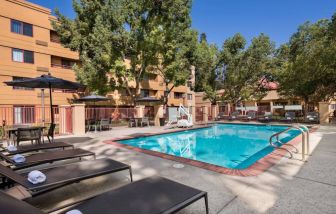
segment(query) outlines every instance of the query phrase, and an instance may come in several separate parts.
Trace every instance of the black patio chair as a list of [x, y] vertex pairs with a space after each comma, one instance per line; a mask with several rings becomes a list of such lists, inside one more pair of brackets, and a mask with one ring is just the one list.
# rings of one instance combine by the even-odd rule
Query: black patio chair
[[1, 152], [0, 153], [0, 158], [1, 158], [11, 165], [12, 168], [16, 170], [21, 169], [27, 168], [43, 164], [50, 163], [57, 161], [75, 159], [77, 158], [80, 159], [84, 157], [93, 156], [95, 160], [95, 153], [81, 149], [71, 149], [69, 150], [64, 150], [52, 151], [37, 153], [25, 156], [25, 161], [22, 163], [16, 163], [13, 159], [12, 161], [12, 157], [8, 156]]
[[127, 214], [159, 214], [164, 213], [166, 214], [175, 213], [179, 211], [200, 199], [204, 198], [205, 206], [205, 213], [209, 214], [207, 193], [203, 191], [182, 184], [162, 177], [154, 176], [152, 177], [146, 178], [129, 184], [114, 190], [102, 194], [82, 202], [67, 210], [77, 209], [84, 213], [103, 213], [112, 209], [114, 213]]
[[112, 126], [109, 119], [101, 119], [99, 125], [99, 130], [102, 131], [102, 130], [107, 128], [109, 130], [113, 129], [112, 128]]
[[217, 121], [225, 119], [225, 115], [224, 112], [219, 112], [219, 113], [216, 118]]
[[284, 118], [281, 119], [281, 121], [286, 122], [294, 122], [296, 118], [295, 113], [296, 112], [286, 112]]
[[55, 149], [63, 149], [70, 148], [74, 149], [74, 145], [69, 144], [64, 142], [55, 142], [53, 143], [36, 144], [30, 145], [25, 145], [17, 146], [17, 150], [15, 151], [9, 151], [4, 147], [3, 146], [4, 151], [2, 152], [6, 152], [6, 155], [10, 155], [21, 154], [38, 151], [44, 150]]
[[[83, 213], [108, 213], [131, 214], [166, 214], [175, 213], [204, 197], [205, 207], [205, 213], [209, 214], [207, 193], [203, 191], [175, 182], [165, 178], [157, 177], [152, 177], [137, 181], [119, 188], [79, 202], [75, 202], [71, 204], [65, 205], [66, 207], [76, 205], [61, 212], [64, 213], [73, 210], [78, 210]], [[0, 210], [9, 210], [13, 213], [18, 214], [46, 214], [29, 204], [23, 201], [21, 201], [2, 192], [0, 192]], [[62, 208], [57, 208], [52, 211], [60, 210]]]
[[320, 119], [319, 114], [319, 112], [308, 112], [306, 116], [306, 120], [304, 121], [311, 123], [319, 123]]
[[256, 118], [256, 111], [249, 111], [243, 118], [242, 116], [242, 120], [248, 121], [253, 120], [257, 119]]
[[36, 208], [29, 204], [20, 200], [9, 195], [4, 192], [0, 191], [0, 210], [3, 210], [1, 211], [6, 213], [21, 214], [45, 214], [47, 213], [43, 212], [37, 208]]
[[270, 112], [265, 112], [264, 115], [263, 115], [257, 119], [261, 122], [270, 122], [272, 119], [272, 113]]
[[239, 115], [240, 115], [239, 111], [234, 111], [233, 113], [232, 111], [229, 117], [229, 120], [235, 120], [239, 119]]
[[39, 144], [41, 143], [42, 135], [42, 129], [39, 127], [33, 128], [35, 127], [28, 127], [26, 128], [19, 128], [17, 129], [16, 140], [16, 145], [19, 146], [20, 142], [25, 141], [31, 141], [32, 145], [34, 141]]
[[144, 126], [144, 123], [146, 126], [146, 123], [149, 128], [150, 124], [149, 119], [148, 117], [143, 117], [141, 120], [140, 125], [143, 126]]
[[129, 118], [128, 125], [130, 127], [136, 127], [137, 126], [137, 122], [135, 118]]
[[39, 195], [44, 193], [73, 183], [77, 183], [84, 180], [108, 174], [125, 170], [129, 170], [131, 182], [132, 180], [133, 182], [131, 166], [125, 164], [111, 159], [95, 159], [97, 160], [83, 161], [79, 162], [45, 169], [40, 169], [41, 172], [46, 175], [46, 179], [43, 183], [33, 184], [28, 181], [27, 178], [28, 173], [19, 173], [7, 167], [0, 164], [0, 174], [6, 179], [6, 183], [9, 187], [14, 184], [18, 184], [22, 186], [26, 191], [30, 193], [32, 197]]

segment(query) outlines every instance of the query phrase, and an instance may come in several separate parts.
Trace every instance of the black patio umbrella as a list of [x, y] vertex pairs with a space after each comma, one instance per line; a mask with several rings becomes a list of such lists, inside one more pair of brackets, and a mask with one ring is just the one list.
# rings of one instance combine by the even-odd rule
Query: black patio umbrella
[[102, 96], [94, 94], [89, 95], [84, 97], [82, 97], [76, 100], [80, 101], [90, 101], [94, 102], [103, 101], [109, 100], [109, 98]]
[[[95, 106], [95, 102], [104, 101], [110, 100], [109, 99], [109, 98], [102, 96], [94, 94], [93, 94], [83, 97], [80, 98], [76, 100], [78, 101], [89, 101], [93, 102], [94, 108]], [[96, 121], [96, 114], [94, 110], [94, 118]]]
[[[52, 106], [52, 89], [64, 89], [77, 90], [83, 88], [84, 88], [84, 86], [78, 83], [54, 77], [49, 74], [47, 75], [41, 75], [40, 77], [32, 78], [21, 79], [5, 82], [8, 86], [13, 86], [31, 88], [48, 88], [49, 90], [50, 95], [51, 125], [53, 128], [54, 124], [54, 114]], [[54, 134], [53, 130], [51, 134], [52, 136], [52, 140], [54, 136]]]
[[143, 98], [139, 98], [134, 101], [138, 102], [161, 102], [162, 100], [155, 97], [141, 97]]

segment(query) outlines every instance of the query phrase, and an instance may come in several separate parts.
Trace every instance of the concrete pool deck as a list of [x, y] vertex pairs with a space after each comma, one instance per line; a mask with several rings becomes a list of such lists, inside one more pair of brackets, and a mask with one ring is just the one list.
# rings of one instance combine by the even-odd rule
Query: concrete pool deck
[[[176, 162], [110, 145], [102, 142], [112, 138], [136, 135], [140, 133], [154, 133], [162, 131], [163, 127], [135, 128], [115, 128], [110, 131], [95, 133], [89, 133], [85, 135], [61, 137], [64, 141], [73, 142], [75, 146], [96, 152], [98, 158], [103, 157], [109, 157], [130, 164], [132, 167], [135, 180], [154, 175], [159, 175], [197, 188], [208, 192], [210, 213], [330, 213], [336, 213], [336, 127], [328, 126], [322, 126], [310, 135], [311, 148], [312, 154], [306, 162], [301, 162], [301, 154], [294, 154], [294, 159], [283, 158], [275, 165], [260, 175], [247, 177], [232, 176], [218, 173], [189, 165], [179, 169], [172, 167]], [[78, 199], [119, 187], [130, 182], [127, 172], [120, 172], [65, 187], [37, 197], [29, 201], [33, 204], [47, 210]], [[199, 201], [178, 213], [204, 213], [204, 201]]]

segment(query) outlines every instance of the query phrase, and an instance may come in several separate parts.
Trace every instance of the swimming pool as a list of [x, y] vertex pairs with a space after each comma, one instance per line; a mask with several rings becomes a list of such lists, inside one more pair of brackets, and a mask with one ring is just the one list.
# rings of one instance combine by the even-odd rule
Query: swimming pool
[[[185, 158], [202, 162], [231, 169], [245, 169], [274, 150], [269, 144], [269, 139], [271, 135], [289, 128], [286, 126], [254, 125], [230, 124], [216, 124], [209, 127], [165, 134], [122, 140], [118, 141], [119, 143], [146, 150], [148, 150]], [[296, 130], [291, 130], [280, 135], [279, 137], [283, 143], [287, 142], [301, 133]]]

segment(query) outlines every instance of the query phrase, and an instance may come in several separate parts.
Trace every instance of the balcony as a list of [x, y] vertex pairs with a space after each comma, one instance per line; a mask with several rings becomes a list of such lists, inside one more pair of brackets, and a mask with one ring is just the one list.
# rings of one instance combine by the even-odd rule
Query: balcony
[[50, 42], [56, 43], [60, 44], [61, 42], [60, 43], [60, 38], [55, 31], [50, 31]]
[[71, 69], [72, 71], [72, 67], [75, 65], [76, 61], [76, 60], [71, 59], [57, 56], [51, 56], [51, 67], [56, 68], [67, 69]]
[[72, 69], [72, 66], [71, 65], [67, 65], [57, 64], [51, 63], [51, 67], [58, 68], [68, 69]]

